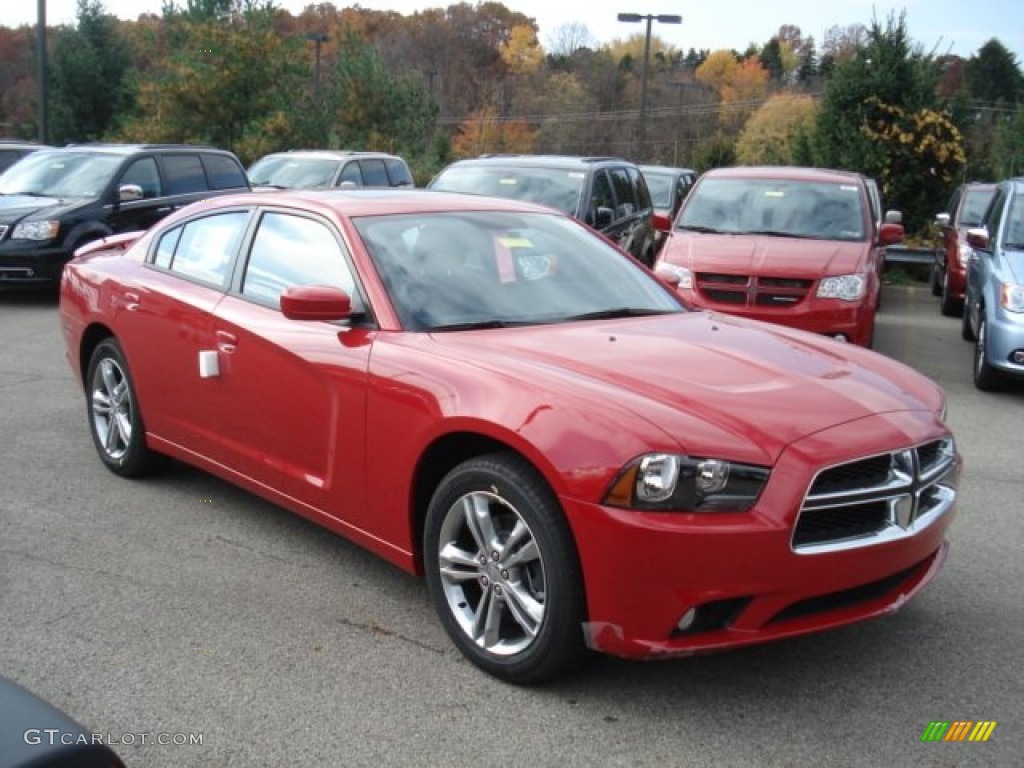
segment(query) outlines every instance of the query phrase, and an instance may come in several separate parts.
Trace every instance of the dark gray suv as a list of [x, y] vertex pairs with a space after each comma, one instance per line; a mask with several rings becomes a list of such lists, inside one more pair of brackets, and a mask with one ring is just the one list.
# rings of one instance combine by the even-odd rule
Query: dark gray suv
[[556, 208], [582, 221], [615, 242], [649, 267], [654, 257], [656, 238], [653, 220], [653, 206], [647, 185], [637, 166], [620, 158], [529, 155], [491, 155], [455, 162], [441, 171], [428, 185], [429, 189], [525, 200]]
[[364, 187], [385, 188], [414, 186], [413, 177], [405, 160], [398, 156], [380, 152], [337, 150], [292, 150], [266, 155], [252, 165], [248, 171], [250, 180], [254, 188], [295, 188], [308, 189]]
[[243, 167], [233, 153], [213, 148], [179, 145], [133, 145], [91, 144], [36, 151], [0, 175], [0, 285], [57, 285], [63, 266], [78, 248], [91, 241], [122, 232], [146, 229], [179, 207], [217, 195], [250, 189]]

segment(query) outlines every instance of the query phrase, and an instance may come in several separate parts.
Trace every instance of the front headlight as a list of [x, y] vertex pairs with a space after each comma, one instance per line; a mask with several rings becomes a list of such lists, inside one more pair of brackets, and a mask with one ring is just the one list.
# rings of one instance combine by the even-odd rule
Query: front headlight
[[745, 512], [754, 505], [769, 476], [769, 469], [762, 467], [709, 458], [697, 458], [679, 455], [658, 453], [641, 456], [631, 462], [621, 471], [606, 495], [604, 503], [613, 506], [639, 510], [698, 512]]
[[829, 277], [822, 279], [817, 292], [817, 298], [833, 298], [848, 301], [857, 301], [865, 297], [867, 286], [867, 277], [863, 274], [852, 274], [846, 275]]
[[57, 236], [60, 222], [56, 220], [49, 220], [45, 221], [37, 221], [23, 222], [16, 225], [12, 234], [12, 239], [31, 240], [41, 241], [53, 239]]
[[1017, 313], [1024, 312], [1024, 285], [1008, 283], [1001, 284], [1001, 305], [1009, 311]]

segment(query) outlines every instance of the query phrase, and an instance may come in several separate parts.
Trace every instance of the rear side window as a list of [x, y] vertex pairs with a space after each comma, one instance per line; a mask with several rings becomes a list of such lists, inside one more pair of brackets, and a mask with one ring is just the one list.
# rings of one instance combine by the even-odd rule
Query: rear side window
[[141, 188], [144, 200], [162, 196], [161, 182], [155, 159], [151, 157], [145, 157], [132, 162], [119, 181], [119, 185], [136, 185]]
[[249, 211], [233, 211], [193, 220], [163, 235], [157, 247], [154, 263], [178, 274], [221, 288], [225, 283], [227, 274], [244, 232], [249, 216]]
[[183, 155], [167, 155], [162, 158], [162, 163], [165, 171], [167, 183], [167, 193], [171, 195], [206, 191], [208, 187], [203, 167], [198, 155]]
[[636, 192], [635, 196], [638, 209], [647, 209], [652, 207], [652, 203], [648, 187], [645, 180], [637, 168], [628, 168], [627, 173]]
[[395, 158], [385, 160], [385, 163], [391, 186], [414, 186], [414, 181], [410, 172], [406, 164], [402, 160]]
[[366, 186], [375, 187], [389, 187], [389, 182], [386, 170], [382, 159], [365, 159], [359, 161]]
[[201, 158], [211, 189], [219, 190], [226, 189], [243, 188], [247, 186], [246, 178], [243, 169], [234, 159], [226, 155], [214, 154], [202, 154]]
[[600, 170], [594, 177], [592, 195], [592, 210], [601, 207], [613, 209], [615, 204], [611, 183], [606, 172]]

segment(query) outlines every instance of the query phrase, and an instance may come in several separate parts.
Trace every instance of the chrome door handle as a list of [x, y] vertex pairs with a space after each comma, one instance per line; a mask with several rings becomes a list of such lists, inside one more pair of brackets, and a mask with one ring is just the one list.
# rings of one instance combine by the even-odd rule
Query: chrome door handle
[[135, 311], [139, 309], [141, 298], [139, 294], [129, 291], [124, 294], [125, 308], [129, 311]]
[[216, 331], [217, 347], [222, 353], [230, 354], [235, 352], [237, 344], [237, 337], [230, 333], [225, 331]]

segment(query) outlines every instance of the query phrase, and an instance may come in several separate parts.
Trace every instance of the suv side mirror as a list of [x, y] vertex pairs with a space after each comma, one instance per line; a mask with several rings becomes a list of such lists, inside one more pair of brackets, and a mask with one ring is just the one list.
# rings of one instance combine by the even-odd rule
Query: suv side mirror
[[607, 207], [599, 206], [594, 210], [593, 221], [593, 227], [601, 231], [611, 225], [614, 220], [615, 214], [614, 210]]
[[935, 220], [937, 225], [941, 227], [946, 227], [950, 225], [951, 218], [949, 212], [943, 212], [936, 215]]
[[141, 186], [134, 184], [126, 184], [120, 186], [118, 190], [118, 202], [127, 202], [139, 200], [143, 198], [143, 190]]
[[990, 244], [990, 239], [989, 234], [986, 228], [973, 228], [967, 230], [966, 237], [967, 244], [972, 248], [977, 249], [987, 249]]
[[902, 224], [902, 212], [897, 210], [889, 210], [885, 212], [884, 219], [884, 223], [898, 224]]
[[879, 233], [878, 242], [881, 246], [894, 245], [903, 242], [904, 238], [904, 228], [901, 224], [885, 222], [881, 225]]

